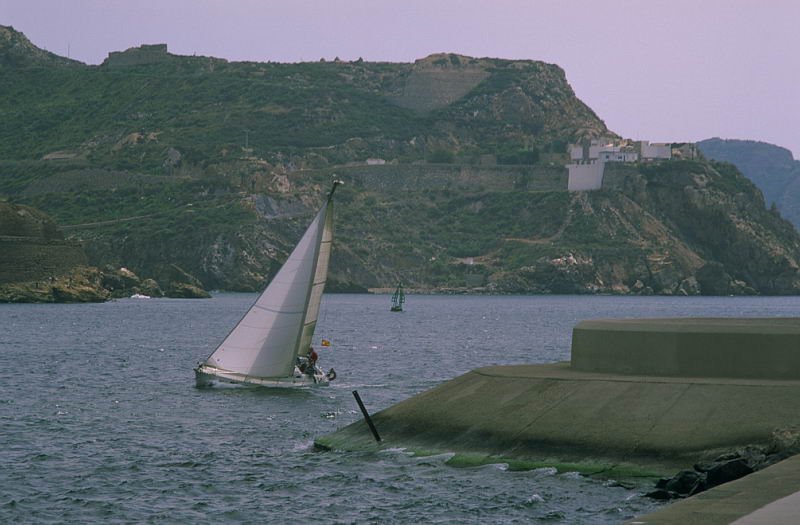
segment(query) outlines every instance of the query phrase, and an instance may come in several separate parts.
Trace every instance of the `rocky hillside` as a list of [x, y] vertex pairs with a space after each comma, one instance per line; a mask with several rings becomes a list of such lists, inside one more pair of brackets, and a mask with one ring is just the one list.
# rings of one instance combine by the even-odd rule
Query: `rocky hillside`
[[16, 31], [12, 27], [0, 25], [0, 71], [6, 68], [12, 69], [22, 67], [43, 66], [41, 67], [75, 66], [84, 64], [41, 49], [32, 44], [24, 34]]
[[[699, 293], [717, 295], [749, 293], [776, 294], [795, 294], [799, 292], [800, 237], [795, 229], [774, 210], [768, 211], [757, 188], [730, 164], [704, 161], [672, 161], [635, 167], [619, 166], [608, 174], [608, 191], [624, 201], [629, 199], [640, 207], [645, 227], [639, 231], [664, 238], [647, 257], [647, 271], [654, 290], [659, 293], [658, 285], [690, 274], [699, 283]], [[647, 245], [647, 235], [641, 240]]]
[[399, 281], [421, 290], [511, 293], [797, 294], [800, 241], [790, 225], [766, 209], [760, 192], [730, 165], [699, 160], [608, 166], [604, 190], [590, 193], [566, 192], [566, 143], [614, 134], [574, 95], [560, 67], [540, 62], [473, 58], [450, 54], [434, 55], [410, 64], [331, 62], [293, 64], [231, 63], [210, 57], [182, 57], [169, 54], [164, 46], [148, 46], [114, 54], [102, 65], [65, 67], [24, 60], [0, 77], [0, 111], [7, 125], [0, 127], [0, 197], [45, 211], [58, 221], [68, 240], [82, 243], [91, 266], [127, 269], [161, 284], [185, 274], [207, 289], [257, 291], [274, 275], [322, 201], [334, 174], [346, 182], [336, 195], [337, 232], [329, 292], [392, 287]]
[[[560, 178], [543, 168], [519, 168], [515, 173], [501, 168], [441, 167], [437, 169], [386, 167], [339, 169], [338, 174], [347, 184], [336, 192], [337, 241], [333, 257], [331, 291], [386, 287], [399, 280], [416, 289], [513, 293], [559, 293], [716, 294], [792, 294], [800, 292], [800, 239], [790, 224], [765, 208], [760, 192], [730, 165], [699, 161], [673, 161], [656, 164], [608, 166], [605, 190], [581, 194], [554, 189]], [[284, 260], [324, 197], [330, 173], [326, 171], [301, 171], [273, 180], [262, 193], [227, 191], [209, 183], [170, 190], [177, 202], [174, 211], [75, 225], [67, 231], [85, 240], [92, 262], [126, 266], [157, 279], [174, 264], [187, 269], [209, 289], [258, 290]], [[121, 188], [104, 193], [108, 205], [125, 209], [126, 201], [142, 202], [156, 197]], [[207, 197], [218, 192], [227, 199]], [[45, 195], [42, 202], [57, 202]]]
[[800, 229], [800, 161], [795, 160], [788, 149], [763, 142], [713, 138], [697, 143], [704, 155], [711, 159], [733, 163], [747, 177], [755, 183], [763, 193], [768, 206], [774, 204], [783, 216]]
[[[521, 172], [505, 186], [480, 184], [476, 175], [472, 186], [453, 184], [450, 190], [428, 188], [399, 192], [355, 185], [353, 198], [340, 205], [342, 250], [353, 257], [347, 268], [390, 266], [402, 280], [418, 287], [432, 286], [453, 290], [474, 289], [510, 293], [624, 293], [680, 295], [707, 294], [790, 294], [800, 292], [800, 239], [789, 223], [766, 210], [758, 190], [731, 166], [694, 160], [644, 165], [609, 165], [604, 191], [581, 193], [539, 190], [524, 184], [533, 174]], [[371, 285], [364, 275], [359, 280]]]
[[[0, 47], [0, 60], [16, 66], [0, 77], [0, 108], [7, 125], [0, 128], [0, 158], [19, 160], [86, 160], [89, 165], [161, 175], [249, 158], [262, 159], [266, 171], [316, 168], [366, 160], [369, 156], [409, 163], [427, 159], [475, 163], [485, 155], [510, 161], [555, 151], [563, 155], [565, 142], [610, 134], [602, 121], [575, 96], [560, 67], [540, 62], [473, 58], [454, 55], [435, 55], [411, 64], [338, 61], [294, 64], [229, 62], [211, 57], [182, 57], [167, 53], [166, 46], [145, 46], [114, 54], [100, 66], [50, 67], [39, 58], [46, 53], [31, 46]], [[24, 36], [7, 27], [1, 29], [9, 41], [27, 41]]]

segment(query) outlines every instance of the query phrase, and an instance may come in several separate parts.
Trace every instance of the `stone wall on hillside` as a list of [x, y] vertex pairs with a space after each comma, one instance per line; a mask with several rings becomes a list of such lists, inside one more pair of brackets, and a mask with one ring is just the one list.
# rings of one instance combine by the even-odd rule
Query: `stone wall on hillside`
[[479, 166], [447, 164], [387, 165], [377, 166], [356, 166], [329, 170], [347, 182], [371, 191], [386, 192], [461, 189], [479, 191], [566, 191], [568, 174], [566, 169], [560, 166], [547, 167], [539, 166]]
[[104, 64], [111, 67], [123, 67], [156, 63], [163, 62], [169, 59], [167, 44], [154, 44], [150, 45], [142, 45], [138, 47], [133, 47], [121, 52], [110, 52]]
[[606, 164], [603, 175], [602, 188], [606, 189], [622, 191], [631, 191], [631, 186], [638, 179], [639, 173], [638, 166], [633, 163], [610, 162]]
[[63, 238], [56, 225], [49, 216], [38, 210], [27, 207], [15, 207], [2, 203], [0, 206], [0, 237], [10, 236], [15, 237], [28, 237], [59, 240]]
[[81, 245], [77, 243], [67, 241], [49, 240], [32, 237], [14, 237], [6, 236], [0, 238], [0, 284], [7, 283], [43, 280], [68, 272], [76, 266], [87, 265], [88, 261]]
[[445, 107], [465, 95], [487, 77], [488, 73], [482, 69], [475, 68], [451, 71], [431, 69], [413, 71], [409, 77], [401, 95], [396, 97], [390, 97], [391, 101], [401, 107], [423, 112]]

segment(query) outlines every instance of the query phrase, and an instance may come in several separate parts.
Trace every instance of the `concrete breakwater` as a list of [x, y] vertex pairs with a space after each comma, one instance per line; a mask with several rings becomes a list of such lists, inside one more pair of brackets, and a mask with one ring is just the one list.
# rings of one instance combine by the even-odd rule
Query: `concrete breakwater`
[[578, 324], [573, 334], [572, 362], [542, 365], [502, 366], [479, 368], [377, 413], [372, 418], [383, 440], [376, 444], [363, 420], [316, 440], [317, 445], [324, 448], [369, 450], [384, 447], [404, 447], [422, 453], [452, 452], [484, 461], [563, 465], [587, 472], [619, 470], [666, 475], [741, 447], [775, 445], [776, 436], [794, 436], [800, 427], [800, 366], [795, 362], [800, 356], [800, 319], [728, 319], [594, 321]]

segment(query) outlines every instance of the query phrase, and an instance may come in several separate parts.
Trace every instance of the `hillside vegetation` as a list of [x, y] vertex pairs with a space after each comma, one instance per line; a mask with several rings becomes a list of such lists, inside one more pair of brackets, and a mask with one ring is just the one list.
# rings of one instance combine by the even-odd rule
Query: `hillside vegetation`
[[[573, 194], [566, 191], [566, 143], [616, 135], [573, 93], [560, 67], [540, 62], [434, 55], [410, 64], [356, 62], [276, 63], [230, 63], [216, 58], [172, 56], [154, 45], [115, 54], [99, 67], [58, 60], [19, 43], [0, 63], [0, 114], [0, 196], [45, 211], [55, 219], [69, 240], [82, 242], [91, 265], [125, 268], [163, 284], [178, 266], [208, 289], [257, 290], [276, 272], [325, 196], [334, 173], [346, 183], [336, 194], [337, 233], [329, 291], [392, 287], [398, 281], [422, 290], [515, 293], [657, 293], [662, 294], [797, 293], [800, 240], [791, 225], [766, 209], [760, 192], [731, 166], [701, 160], [609, 166], [603, 191]], [[0, 28], [0, 41], [28, 42], [11, 28]]]

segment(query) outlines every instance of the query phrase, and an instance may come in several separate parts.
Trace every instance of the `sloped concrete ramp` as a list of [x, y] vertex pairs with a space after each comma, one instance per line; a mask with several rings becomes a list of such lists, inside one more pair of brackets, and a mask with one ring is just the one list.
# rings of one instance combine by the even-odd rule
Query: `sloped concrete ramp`
[[[373, 420], [384, 441], [377, 445], [363, 420], [316, 440], [320, 447], [350, 450], [402, 447], [421, 452], [453, 452], [522, 459], [553, 464], [576, 462], [606, 468], [627, 464], [656, 473], [669, 474], [744, 445], [769, 445], [775, 433], [791, 433], [800, 430], [800, 319], [767, 320], [763, 319], [710, 319], [702, 320], [649, 320], [645, 326], [641, 321], [593, 321], [593, 325], [578, 324], [573, 342], [573, 362], [578, 341], [583, 363], [490, 367], [477, 369], [375, 414]], [[697, 377], [692, 374], [718, 367], [728, 376]], [[670, 373], [655, 376], [660, 362]], [[724, 345], [713, 342], [731, 332], [737, 335], [724, 338]], [[770, 362], [764, 366], [755, 366], [761, 359]], [[608, 343], [616, 337], [620, 344]]]
[[478, 369], [375, 414], [373, 420], [382, 438], [381, 445], [375, 443], [366, 424], [360, 421], [316, 441], [320, 446], [345, 450], [402, 447], [427, 452], [462, 452], [557, 463], [573, 462], [593, 464], [601, 468], [621, 464], [635, 465], [655, 473], [671, 474], [696, 462], [711, 459], [720, 453], [740, 446], [770, 443], [774, 431], [800, 425], [800, 381], [785, 381], [628, 376], [575, 371], [566, 363], [549, 365], [503, 366]]

